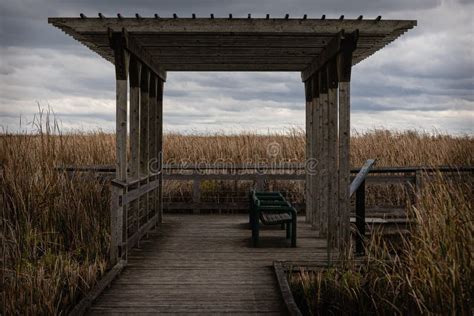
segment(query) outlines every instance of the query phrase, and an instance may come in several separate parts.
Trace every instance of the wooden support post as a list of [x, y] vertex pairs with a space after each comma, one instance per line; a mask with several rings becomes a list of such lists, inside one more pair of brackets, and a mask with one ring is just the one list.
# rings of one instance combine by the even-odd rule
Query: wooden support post
[[[129, 167], [130, 177], [133, 181], [139, 179], [140, 158], [140, 81], [141, 63], [131, 54], [130, 61], [130, 107], [130, 160]], [[138, 218], [139, 212], [139, 200], [136, 200], [130, 203], [129, 211], [130, 215], [129, 218], [133, 220], [133, 225], [130, 225], [130, 232], [126, 235], [132, 235], [138, 231], [139, 227], [139, 222]]]
[[338, 209], [338, 150], [338, 113], [337, 90], [338, 84], [336, 62], [334, 61], [330, 61], [327, 68], [328, 84], [328, 95], [329, 111], [328, 115], [329, 125], [328, 148], [329, 161], [328, 168], [328, 173], [329, 179], [328, 183], [329, 191], [328, 220], [328, 239], [332, 247], [337, 247], [338, 245], [339, 218]]
[[320, 83], [320, 74], [316, 72], [315, 77], [318, 81], [318, 95], [319, 93], [318, 102], [318, 129], [317, 148], [318, 156], [317, 175], [318, 187], [316, 193], [318, 196], [318, 220], [317, 218], [318, 224], [318, 230], [321, 230], [322, 225], [325, 225], [322, 214], [323, 209], [322, 206], [322, 188], [325, 184], [322, 181], [322, 177], [323, 169], [322, 167], [324, 139], [323, 132], [323, 102], [324, 104], [323, 98], [320, 94], [321, 89], [319, 85]]
[[321, 152], [320, 148], [321, 138], [321, 128], [320, 116], [321, 109], [319, 95], [319, 79], [317, 73], [312, 78], [312, 105], [313, 109], [312, 114], [313, 117], [312, 122], [312, 139], [311, 143], [312, 151], [312, 158], [315, 164], [311, 176], [313, 178], [311, 187], [312, 195], [312, 220], [311, 224], [313, 229], [319, 229], [320, 225], [320, 209], [319, 204], [320, 198], [319, 194], [320, 182], [319, 163], [321, 159]]
[[158, 142], [157, 140], [158, 148], [158, 158], [159, 176], [158, 199], [158, 222], [162, 224], [163, 218], [163, 165], [163, 158], [164, 160], [163, 151], [163, 97], [164, 81], [159, 78], [157, 84], [157, 134]]
[[[309, 165], [312, 155], [312, 146], [311, 148], [312, 140], [312, 108], [313, 110], [312, 101], [312, 81], [310, 77], [305, 83], [306, 110], [306, 140], [305, 144], [306, 152], [305, 158], [306, 156], [307, 165]], [[306, 222], [312, 222], [312, 216], [313, 204], [312, 206], [313, 199], [311, 182], [312, 178], [309, 170], [304, 170], [306, 171], [305, 182], [305, 187], [306, 217]]]
[[[120, 252], [120, 247], [122, 243], [122, 239], [119, 233], [121, 224], [119, 220], [121, 214], [123, 214], [123, 208], [120, 203], [121, 196], [124, 194], [124, 190], [115, 186], [111, 185], [111, 198], [110, 202], [111, 218], [111, 230], [110, 253], [110, 264], [113, 265], [117, 263], [121, 255]], [[123, 220], [122, 223], [123, 226]]]
[[[141, 178], [145, 177], [149, 175], [149, 169], [148, 165], [149, 161], [149, 140], [148, 136], [149, 132], [149, 94], [150, 72], [146, 66], [142, 64], [140, 83], [140, 158], [139, 156], [140, 164], [140, 168], [139, 173]], [[149, 210], [148, 205], [148, 192], [146, 195], [140, 198], [139, 225], [140, 226], [145, 223], [142, 218], [146, 217]], [[147, 179], [144, 184], [148, 183], [149, 179]]]
[[360, 254], [364, 254], [364, 248], [365, 226], [366, 226], [365, 219], [365, 179], [359, 187], [356, 192], [356, 225], [357, 229], [356, 242], [356, 253]]
[[350, 82], [340, 82], [339, 85], [339, 212], [341, 233], [340, 237], [343, 243], [348, 244], [350, 236], [350, 200], [349, 196], [350, 176]]
[[350, 196], [349, 192], [350, 182], [350, 84], [352, 64], [352, 54], [356, 47], [359, 32], [355, 31], [344, 38], [341, 43], [341, 51], [337, 57], [337, 68], [339, 84], [339, 208], [340, 230], [340, 242], [341, 240], [340, 250], [349, 249], [350, 237]]
[[[110, 45], [114, 52], [116, 83], [116, 179], [122, 181], [126, 181], [127, 177], [126, 173], [127, 167], [126, 155], [127, 151], [127, 99], [128, 55], [125, 50], [125, 41], [121, 33], [109, 33], [110, 37]], [[121, 203], [121, 199], [124, 194], [124, 190], [111, 185], [111, 237], [110, 260], [112, 265], [116, 264], [123, 254], [124, 208]]]
[[[156, 76], [153, 74], [150, 75], [149, 92], [149, 134], [148, 132], [149, 151], [148, 174], [150, 175], [155, 172], [157, 157], [157, 114], [156, 116], [157, 108], [157, 100], [156, 96], [157, 92], [157, 83]], [[148, 199], [148, 203], [149, 209], [148, 211], [147, 222], [157, 214], [156, 204], [158, 189], [156, 189], [149, 193]], [[151, 179], [154, 180], [155, 176]]]
[[321, 158], [320, 191], [320, 237], [327, 237], [328, 231], [328, 214], [329, 192], [328, 162], [329, 158], [328, 152], [329, 146], [329, 105], [328, 96], [327, 73], [326, 67], [323, 67], [319, 74], [319, 81], [321, 109]]

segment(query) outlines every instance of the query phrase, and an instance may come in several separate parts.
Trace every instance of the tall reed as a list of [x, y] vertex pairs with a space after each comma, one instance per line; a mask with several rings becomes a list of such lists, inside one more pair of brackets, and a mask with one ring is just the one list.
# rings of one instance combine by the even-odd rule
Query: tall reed
[[411, 229], [409, 235], [403, 237], [403, 247], [397, 252], [392, 251], [390, 244], [375, 233], [366, 248], [367, 256], [360, 265], [350, 260], [346, 262], [340, 267], [326, 269], [315, 273], [306, 271], [291, 276], [290, 281], [299, 304], [306, 314], [317, 315], [335, 314], [412, 315], [434, 314], [439, 315], [471, 315], [474, 307], [474, 267], [472, 258], [474, 253], [474, 214], [472, 210], [472, 177], [468, 182], [445, 179], [438, 174], [435, 180], [427, 182], [419, 193], [417, 205], [410, 209], [417, 222]]

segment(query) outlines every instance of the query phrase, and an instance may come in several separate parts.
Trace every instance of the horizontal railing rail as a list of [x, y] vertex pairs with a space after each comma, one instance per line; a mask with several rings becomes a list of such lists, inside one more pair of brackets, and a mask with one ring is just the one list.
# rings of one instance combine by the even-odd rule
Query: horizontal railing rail
[[[216, 170], [283, 170], [294, 171], [305, 170], [305, 164], [299, 163], [290, 163], [288, 164], [269, 164], [265, 165], [253, 164], [219, 164], [215, 165], [211, 164], [164, 164], [162, 168], [166, 171], [193, 171]], [[414, 173], [418, 171], [431, 172], [474, 172], [474, 166], [406, 166], [402, 167], [375, 167], [370, 170], [370, 174], [385, 173]], [[115, 165], [85, 165], [83, 166], [71, 165], [62, 166], [56, 167], [56, 170], [74, 172], [86, 172], [109, 173], [115, 172]], [[352, 168], [350, 173], [358, 173], [361, 168]]]

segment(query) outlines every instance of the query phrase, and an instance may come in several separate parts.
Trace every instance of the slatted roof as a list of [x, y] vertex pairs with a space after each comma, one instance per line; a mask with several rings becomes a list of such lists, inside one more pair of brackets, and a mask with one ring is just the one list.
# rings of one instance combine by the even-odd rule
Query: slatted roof
[[353, 64], [356, 64], [391, 42], [417, 24], [415, 20], [384, 20], [379, 17], [375, 19], [367, 20], [360, 17], [356, 19], [333, 19], [291, 18], [287, 16], [283, 18], [251, 18], [235, 18], [231, 16], [224, 18], [216, 18], [212, 15], [206, 18], [182, 18], [175, 16], [171, 18], [162, 18], [157, 16], [150, 18], [138, 16], [131, 18], [123, 17], [109, 18], [99, 14], [99, 18], [89, 18], [82, 15], [78, 18], [49, 18], [49, 22], [85, 45], [109, 61], [114, 62], [113, 51], [110, 47], [108, 30], [120, 32], [125, 31], [135, 47], [152, 63], [159, 66], [161, 70], [165, 71], [303, 71], [309, 67], [314, 60], [318, 58], [330, 41], [342, 31], [348, 33], [358, 30], [359, 34], [357, 47], [353, 55]]

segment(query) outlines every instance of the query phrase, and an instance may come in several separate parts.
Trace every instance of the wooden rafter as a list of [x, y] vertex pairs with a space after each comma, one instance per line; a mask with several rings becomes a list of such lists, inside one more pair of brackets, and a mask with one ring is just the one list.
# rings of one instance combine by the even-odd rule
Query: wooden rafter
[[[113, 51], [109, 46], [108, 31], [119, 32], [126, 30], [127, 50], [135, 55], [163, 80], [167, 71], [286, 71], [311, 72], [320, 65], [319, 60], [332, 52], [330, 40], [343, 30], [349, 33], [360, 30], [356, 51], [351, 62], [355, 64], [380, 49], [406, 31], [416, 25], [416, 21], [404, 20], [333, 19], [255, 18], [183, 18], [179, 17], [167, 18], [158, 17], [150, 18], [139, 16], [130, 19], [121, 15], [115, 19], [103, 16], [99, 18], [50, 18], [49, 22], [73, 37], [109, 61], [114, 62]], [[305, 74], [302, 79], [306, 79], [311, 74]]]

